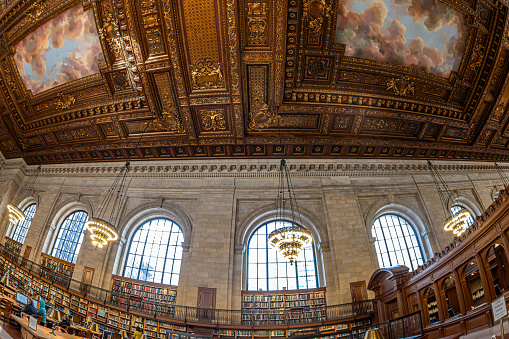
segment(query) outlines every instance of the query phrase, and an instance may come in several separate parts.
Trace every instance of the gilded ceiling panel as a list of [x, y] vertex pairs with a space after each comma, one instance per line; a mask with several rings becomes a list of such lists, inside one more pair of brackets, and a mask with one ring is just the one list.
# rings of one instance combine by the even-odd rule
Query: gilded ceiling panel
[[26, 88], [36, 94], [61, 84], [99, 72], [98, 63], [104, 60], [92, 11], [84, 12], [81, 4], [68, 10], [42, 25], [16, 44], [14, 59]]
[[182, 1], [184, 26], [186, 31], [187, 42], [190, 54], [190, 63], [193, 64], [205, 58], [209, 58], [217, 62], [219, 61], [219, 54], [218, 33], [216, 24], [217, 6], [215, 0], [194, 0], [192, 1]]
[[49, 0], [30, 3], [2, 12], [0, 22], [0, 70], [0, 151], [8, 158], [23, 157], [30, 163], [121, 160], [127, 157], [156, 158], [235, 156], [273, 156], [281, 153], [279, 127], [287, 155], [333, 157], [398, 157], [497, 160], [509, 160], [509, 49], [507, 7], [499, 1], [462, 0], [183, 0]]

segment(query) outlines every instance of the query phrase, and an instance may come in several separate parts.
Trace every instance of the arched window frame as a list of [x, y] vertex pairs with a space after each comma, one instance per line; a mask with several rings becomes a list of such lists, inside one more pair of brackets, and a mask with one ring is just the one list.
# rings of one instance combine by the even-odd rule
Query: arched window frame
[[[313, 266], [315, 282], [315, 286], [309, 286], [307, 282], [308, 278], [307, 271], [305, 268], [305, 273], [306, 287], [299, 288], [299, 279], [298, 262], [291, 265], [279, 256], [281, 261], [277, 261], [277, 269], [279, 269], [280, 264], [285, 263], [286, 270], [291, 269], [295, 270], [295, 283], [297, 287], [296, 289], [306, 289], [315, 288], [319, 287], [318, 271], [317, 266], [317, 253], [314, 239], [310, 247], [313, 258], [312, 262]], [[247, 291], [251, 287], [249, 284], [249, 266], [250, 246], [254, 236], [255, 236], [262, 227], [268, 227], [269, 224], [276, 223], [276, 225], [282, 221], [292, 224], [292, 221], [287, 219], [272, 219], [259, 225], [253, 230], [248, 238], [246, 255], [247, 259], [246, 272]], [[260, 288], [264, 291], [271, 291], [275, 289], [270, 289], [270, 285], [269, 262], [265, 263], [266, 275], [266, 288], [260, 287], [257, 282], [257, 288], [249, 290], [259, 290]], [[267, 243], [265, 248], [267, 255], [271, 247], [272, 246]], [[286, 278], [287, 284], [292, 277], [288, 274], [281, 279]], [[279, 283], [277, 283], [278, 288], [275, 290], [283, 290], [279, 287]], [[307, 267], [308, 260], [306, 260], [304, 265]], [[256, 249], [260, 249], [259, 245]], [[260, 263], [256, 262], [258, 266]], [[264, 280], [263, 279], [256, 279], [258, 280]]]
[[464, 196], [460, 196], [453, 200], [454, 201], [449, 200], [448, 203], [449, 211], [454, 206], [459, 206], [467, 210], [471, 215], [474, 220], [478, 216], [482, 214], [482, 211], [478, 204], [470, 199]]
[[[83, 209], [77, 209], [71, 211], [64, 216], [60, 221], [56, 230], [55, 230], [51, 245], [48, 252], [50, 255], [60, 259], [66, 261], [73, 263], [76, 263], [80, 250], [85, 238], [85, 224], [89, 217], [90, 217], [88, 213]], [[86, 219], [83, 223], [80, 235], [75, 243], [77, 244], [74, 250], [74, 254], [72, 256], [71, 260], [63, 259], [61, 255], [62, 250], [60, 250], [60, 253], [55, 253], [55, 247], [59, 238], [60, 233], [64, 224], [69, 217], [79, 212], [86, 213]], [[71, 253], [69, 250], [65, 252]]]
[[[393, 215], [404, 220], [408, 224], [408, 228], [414, 233], [416, 240], [421, 257], [422, 263], [426, 262], [426, 253], [423, 246], [421, 237], [420, 237], [416, 227], [412, 222], [412, 221], [407, 218], [399, 213], [396, 213], [392, 211], [384, 211], [386, 212], [379, 213], [373, 221], [371, 225], [371, 230], [370, 234], [372, 234], [375, 226], [375, 222], [381, 217]], [[374, 248], [379, 268], [383, 268], [382, 263], [380, 262], [378, 254], [376, 250], [376, 245], [374, 244]], [[414, 267], [409, 267], [410, 271], [414, 270], [421, 264], [418, 264]], [[374, 235], [374, 241], [375, 243], [379, 240]], [[386, 238], [384, 233], [384, 239]], [[407, 242], [405, 239], [405, 245]], [[389, 267], [388, 265], [384, 267]], [[386, 244], [387, 240], [385, 240]], [[408, 245], [407, 248], [408, 251]], [[392, 267], [393, 266], [391, 262]]]
[[127, 258], [130, 244], [135, 232], [139, 226], [143, 224], [147, 221], [156, 218], [167, 218], [176, 222], [180, 227], [184, 236], [184, 240], [181, 245], [183, 249], [183, 261], [185, 261], [186, 252], [189, 252], [190, 241], [192, 237], [192, 223], [191, 218], [184, 208], [170, 201], [158, 200], [158, 201], [147, 203], [136, 208], [126, 215], [120, 222], [118, 247], [115, 253], [112, 251], [110, 258], [113, 262], [112, 274], [118, 275], [122, 275]]
[[[84, 196], [79, 195], [77, 199], [71, 198], [65, 200], [58, 204], [52, 211], [49, 218], [52, 221], [46, 225], [42, 233], [47, 235], [46, 236], [42, 245], [42, 253], [51, 254], [53, 248], [62, 223], [66, 217], [76, 211], [85, 211], [89, 216], [89, 217], [94, 215], [92, 203]], [[82, 246], [87, 242], [89, 238], [85, 237]]]
[[[161, 216], [157, 217], [157, 216], [148, 219], [136, 226], [131, 234], [128, 246], [126, 246], [126, 254], [123, 261], [121, 275], [125, 277], [126, 270], [128, 269], [127, 264], [129, 257], [133, 241], [138, 231], [146, 224], [159, 219], [168, 221], [172, 223], [179, 229], [183, 241], [184, 239], [184, 233], [181, 226], [174, 220], [170, 218]], [[170, 270], [171, 275], [175, 274], [180, 277], [181, 265], [182, 263], [183, 249], [180, 244], [177, 243], [174, 255], [177, 251], [181, 251], [180, 256], [180, 267], [177, 274]], [[170, 285], [178, 285], [178, 277], [177, 279], [177, 283], [173, 283], [174, 281], [172, 276]], [[131, 279], [135, 279], [147, 281], [149, 280], [139, 279], [139, 273], [138, 276]], [[165, 262], [172, 257], [165, 256], [164, 260]], [[148, 281], [150, 282], [159, 283], [163, 283], [163, 281]], [[172, 265], [174, 264], [175, 258], [175, 254], [172, 259], [173, 260]], [[169, 273], [164, 270], [163, 268], [163, 273]], [[146, 254], [142, 253], [142, 258]], [[163, 276], [160, 278], [163, 279]]]
[[[273, 208], [273, 204], [267, 204], [255, 210], [243, 220], [236, 231], [235, 240], [235, 253], [242, 256], [242, 261], [240, 285], [243, 290], [247, 290], [247, 267], [248, 259], [247, 255], [248, 241], [255, 230], [261, 225], [269, 221], [279, 218], [281, 216]], [[329, 241], [326, 224], [322, 222], [320, 218], [311, 211], [302, 206], [299, 206], [300, 214], [294, 214], [295, 218], [300, 221], [302, 226], [309, 230], [313, 239], [313, 247], [315, 255], [315, 260], [318, 278], [318, 287], [322, 287], [326, 286], [326, 279], [323, 261], [324, 251], [327, 252], [330, 250], [329, 245]], [[292, 211], [283, 211], [283, 219], [288, 220], [292, 220]]]
[[[19, 243], [23, 244], [25, 240], [32, 221], [37, 209], [37, 204], [33, 201], [29, 204], [22, 210], [25, 215], [25, 219], [16, 223], [16, 224], [12, 226], [9, 237], [13, 240]], [[35, 207], [34, 211], [29, 211], [34, 205]], [[20, 234], [24, 229], [24, 234], [22, 237]]]

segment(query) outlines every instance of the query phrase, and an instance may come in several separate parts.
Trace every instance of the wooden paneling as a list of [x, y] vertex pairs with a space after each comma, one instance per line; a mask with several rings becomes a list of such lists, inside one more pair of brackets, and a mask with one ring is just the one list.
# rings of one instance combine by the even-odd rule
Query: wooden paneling
[[367, 295], [366, 282], [364, 281], [360, 281], [356, 282], [350, 283], [350, 289], [352, 298], [352, 302], [356, 302], [360, 301], [367, 300]]

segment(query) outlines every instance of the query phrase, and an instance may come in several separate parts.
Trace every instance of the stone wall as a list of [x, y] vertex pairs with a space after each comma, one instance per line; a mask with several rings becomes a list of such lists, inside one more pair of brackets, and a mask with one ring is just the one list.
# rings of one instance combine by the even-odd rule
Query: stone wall
[[[128, 204], [124, 208], [119, 226], [120, 240], [102, 249], [95, 249], [88, 237], [88, 232], [79, 254], [73, 278], [80, 281], [85, 267], [95, 268], [93, 284], [110, 289], [111, 274], [121, 274], [123, 252], [128, 246], [128, 239], [133, 230], [144, 220], [159, 215], [171, 217], [182, 226], [185, 236], [183, 259], [177, 299], [178, 304], [196, 307], [198, 287], [216, 288], [216, 307], [224, 309], [241, 309], [241, 291], [245, 285], [245, 252], [250, 232], [274, 211], [277, 188], [278, 160], [264, 159], [241, 160], [224, 159], [215, 161], [167, 161], [133, 162], [129, 178]], [[395, 212], [403, 215], [413, 223], [420, 234], [427, 259], [450, 242], [453, 234], [443, 232], [444, 213], [434, 184], [424, 161], [335, 160], [291, 159], [288, 161], [305, 226], [312, 228], [315, 238], [317, 255], [321, 256], [320, 280], [327, 288], [327, 304], [332, 305], [351, 301], [350, 283], [369, 279], [378, 266], [371, 230], [372, 221], [382, 212]], [[23, 207], [31, 201], [37, 201], [37, 210], [24, 245], [32, 247], [30, 259], [40, 263], [40, 252], [49, 252], [60, 222], [71, 210], [84, 209], [93, 217], [103, 197], [123, 163], [45, 165], [38, 179], [33, 197], [17, 204]], [[460, 201], [475, 213], [482, 210], [491, 202], [493, 194], [502, 187], [502, 182], [492, 163], [450, 162], [436, 162], [442, 175], [451, 188], [460, 196]], [[13, 200], [22, 180], [36, 168], [18, 160], [1, 160], [6, 162], [0, 171], [0, 232], [5, 235], [10, 229], [5, 206]]]

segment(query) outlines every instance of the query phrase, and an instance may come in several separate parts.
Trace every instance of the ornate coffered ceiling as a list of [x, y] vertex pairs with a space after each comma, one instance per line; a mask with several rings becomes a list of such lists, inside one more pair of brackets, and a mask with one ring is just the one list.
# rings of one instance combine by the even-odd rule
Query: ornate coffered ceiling
[[312, 0], [38, 0], [0, 0], [0, 151], [8, 158], [23, 157], [29, 164], [159, 158], [234, 157], [279, 157], [282, 151], [279, 142], [278, 123], [281, 127], [285, 154], [294, 157], [443, 158], [448, 159], [509, 160], [509, 88], [508, 84], [509, 56], [507, 4], [501, 1], [453, 0], [364, 1]]

